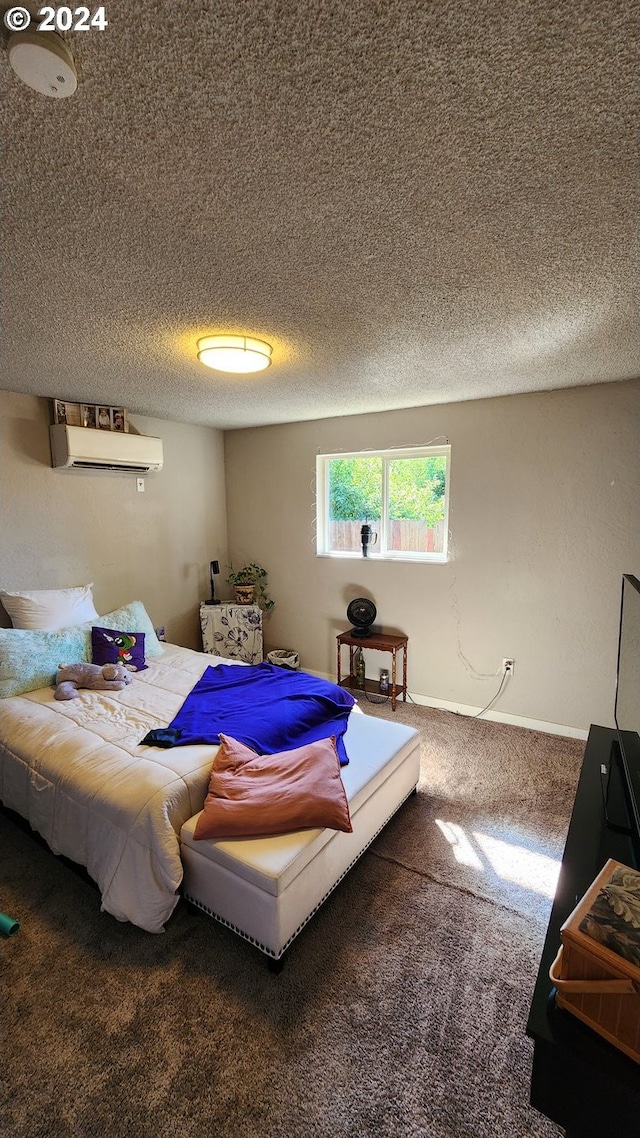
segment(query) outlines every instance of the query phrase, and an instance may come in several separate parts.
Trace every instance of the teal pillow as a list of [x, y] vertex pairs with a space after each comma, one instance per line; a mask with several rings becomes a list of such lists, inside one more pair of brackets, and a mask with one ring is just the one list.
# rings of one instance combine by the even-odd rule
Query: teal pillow
[[[94, 620], [68, 628], [52, 631], [21, 630], [0, 628], [0, 699], [17, 695], [55, 684], [55, 678], [59, 665], [92, 661], [91, 630]], [[143, 603], [136, 601], [99, 618], [102, 625], [126, 632], [141, 631], [145, 633], [145, 652], [147, 657], [161, 655], [163, 650]]]
[[64, 629], [49, 631], [21, 630], [0, 628], [0, 697], [5, 698], [54, 684], [58, 665], [91, 661], [91, 623]]

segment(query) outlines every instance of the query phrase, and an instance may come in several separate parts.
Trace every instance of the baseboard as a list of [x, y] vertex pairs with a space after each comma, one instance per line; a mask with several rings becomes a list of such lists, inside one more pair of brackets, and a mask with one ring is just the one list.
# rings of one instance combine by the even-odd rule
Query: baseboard
[[[498, 722], [502, 722], [532, 730], [536, 730], [541, 732], [586, 740], [588, 736], [588, 730], [562, 724], [557, 724], [489, 709], [482, 716], [483, 720]], [[464, 705], [442, 700], [435, 700], [416, 693], [409, 693], [411, 699], [417, 704], [433, 707], [453, 713], [472, 717], [476, 716], [483, 709], [469, 705]]]
[[[586, 740], [588, 736], [588, 730], [568, 725], [548, 722], [489, 709], [482, 714], [483, 721], [502, 722], [527, 729], [555, 735]], [[408, 698], [417, 705], [428, 706], [455, 714], [473, 717], [477, 716], [483, 708], [470, 705], [464, 705], [444, 700], [433, 699], [418, 693], [408, 692]], [[311, 674], [335, 683], [335, 677], [312, 669], [305, 669]], [[403, 700], [400, 700], [396, 707], [401, 712]]]

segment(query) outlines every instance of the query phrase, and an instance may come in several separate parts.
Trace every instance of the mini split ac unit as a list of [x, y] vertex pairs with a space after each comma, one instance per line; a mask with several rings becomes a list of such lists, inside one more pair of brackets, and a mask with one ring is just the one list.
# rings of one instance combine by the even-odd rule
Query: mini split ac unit
[[163, 465], [163, 446], [161, 438], [57, 424], [50, 427], [52, 467], [78, 468], [96, 470], [111, 470], [128, 471], [143, 474], [161, 470]]

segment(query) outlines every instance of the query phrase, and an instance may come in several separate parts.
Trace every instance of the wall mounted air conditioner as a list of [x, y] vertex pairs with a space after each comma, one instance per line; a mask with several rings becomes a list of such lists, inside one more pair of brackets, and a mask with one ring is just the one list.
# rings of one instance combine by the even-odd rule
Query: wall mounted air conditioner
[[52, 466], [96, 470], [111, 470], [128, 471], [143, 474], [161, 470], [163, 465], [163, 441], [156, 437], [57, 424], [50, 427]]

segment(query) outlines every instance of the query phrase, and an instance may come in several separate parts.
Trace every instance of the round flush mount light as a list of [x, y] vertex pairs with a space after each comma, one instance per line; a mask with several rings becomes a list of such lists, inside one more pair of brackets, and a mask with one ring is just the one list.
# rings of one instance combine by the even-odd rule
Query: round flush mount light
[[73, 94], [77, 87], [77, 77], [74, 61], [70, 51], [60, 37], [54, 32], [25, 31], [17, 32], [10, 36], [7, 49], [9, 61], [13, 70], [24, 83], [41, 94], [54, 98], [65, 98]]
[[271, 365], [271, 345], [258, 339], [239, 335], [215, 335], [198, 339], [198, 359], [205, 365], [217, 371], [241, 374], [262, 371]]

